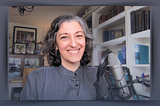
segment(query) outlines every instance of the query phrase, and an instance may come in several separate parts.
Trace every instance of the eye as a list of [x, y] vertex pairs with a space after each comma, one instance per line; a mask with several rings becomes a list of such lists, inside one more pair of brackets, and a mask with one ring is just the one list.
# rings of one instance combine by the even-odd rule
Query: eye
[[82, 35], [77, 35], [78, 38], [82, 38], [84, 36]]
[[67, 39], [69, 37], [65, 36], [63, 36], [59, 39]]

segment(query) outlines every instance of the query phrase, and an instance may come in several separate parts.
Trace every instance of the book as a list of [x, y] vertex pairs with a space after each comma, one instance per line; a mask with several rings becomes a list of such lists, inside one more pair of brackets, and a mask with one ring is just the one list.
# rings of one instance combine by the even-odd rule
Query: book
[[118, 58], [121, 64], [122, 64], [122, 50], [118, 51]]
[[114, 15], [114, 11], [113, 6], [110, 10], [110, 17], [111, 19]]
[[124, 6], [117, 6], [117, 14], [118, 14], [124, 11]]
[[113, 16], [116, 16], [117, 14], [117, 6], [113, 6]]
[[126, 64], [126, 46], [123, 46], [122, 49], [122, 64]]
[[99, 19], [99, 24], [104, 23], [102, 22], [106, 21], [106, 15], [101, 15]]
[[111, 40], [115, 38], [114, 31], [115, 30], [109, 30], [108, 33], [108, 40]]
[[131, 27], [131, 34], [136, 33], [136, 22], [135, 11], [132, 11], [130, 14]]
[[149, 64], [149, 46], [145, 45], [137, 44], [135, 44], [135, 64]]
[[109, 41], [108, 40], [108, 31], [103, 31], [103, 42]]
[[150, 12], [151, 11], [148, 10], [144, 11], [144, 30], [150, 29]]
[[137, 11], [136, 14], [136, 28], [137, 28], [136, 32], [144, 31], [144, 11], [142, 9], [141, 11]]
[[106, 20], [110, 19], [110, 11], [108, 11], [108, 13], [106, 15]]
[[119, 30], [115, 30], [114, 35], [115, 33], [115, 38], [118, 38], [123, 36], [123, 29], [117, 29]]

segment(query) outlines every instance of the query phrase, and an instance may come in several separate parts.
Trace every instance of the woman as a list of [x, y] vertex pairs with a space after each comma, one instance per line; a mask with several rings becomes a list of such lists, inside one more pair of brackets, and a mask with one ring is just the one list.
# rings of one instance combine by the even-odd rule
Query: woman
[[[74, 16], [70, 14], [66, 14], [68, 15], [61, 16], [55, 19], [51, 25], [51, 27], [46, 35], [44, 42], [45, 46], [44, 51], [44, 53], [47, 57], [48, 62], [50, 66], [48, 67], [42, 67], [34, 71], [30, 72], [27, 79], [24, 87], [20, 95], [20, 100], [95, 100], [96, 94], [96, 90], [94, 85], [93, 85], [96, 80], [97, 68], [95, 67], [90, 67], [86, 65], [91, 61], [92, 49], [92, 40], [90, 36], [91, 36], [87, 25], [84, 20], [77, 16]], [[108, 94], [107, 90], [105, 90], [105, 94]], [[107, 89], [107, 86], [104, 86], [104, 89]]]

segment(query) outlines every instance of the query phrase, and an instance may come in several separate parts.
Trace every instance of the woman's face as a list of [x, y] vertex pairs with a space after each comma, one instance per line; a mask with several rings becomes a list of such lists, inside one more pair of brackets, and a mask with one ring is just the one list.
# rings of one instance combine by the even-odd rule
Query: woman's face
[[58, 49], [59, 50], [61, 55], [62, 65], [66, 65], [71, 63], [72, 64], [80, 64], [80, 61], [83, 55], [85, 48], [85, 37], [84, 32], [80, 24], [76, 21], [71, 21], [69, 22], [63, 22], [60, 27], [60, 28], [57, 33], [56, 41], [57, 41], [56, 49]]

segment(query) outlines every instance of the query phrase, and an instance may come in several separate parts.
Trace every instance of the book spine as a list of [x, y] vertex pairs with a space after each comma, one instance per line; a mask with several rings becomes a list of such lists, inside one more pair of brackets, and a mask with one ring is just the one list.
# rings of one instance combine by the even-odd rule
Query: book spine
[[140, 59], [140, 64], [149, 64], [149, 46], [145, 45], [139, 45], [139, 53], [140, 57], [139, 55]]
[[136, 33], [136, 22], [135, 11], [132, 11], [130, 14], [130, 19], [131, 17], [130, 21], [131, 19], [131, 34]]
[[108, 40], [107, 37], [107, 31], [103, 31], [103, 42], [106, 42]]
[[113, 6], [110, 10], [110, 17], [111, 19], [114, 15], [114, 13]]
[[109, 10], [106, 15], [106, 20], [110, 19], [111, 17], [110, 10]]
[[113, 29], [111, 32], [111, 39], [115, 39], [115, 31]]
[[114, 36], [114, 30], [109, 30], [108, 33], [108, 40], [112, 40]]
[[118, 14], [124, 11], [124, 6], [117, 6], [117, 14]]
[[122, 50], [120, 51], [118, 51], [118, 58], [122, 65]]
[[101, 15], [99, 19], [99, 24], [104, 23], [102, 22], [106, 21], [106, 15]]
[[113, 16], [116, 16], [117, 14], [117, 7], [115, 6], [113, 6]]
[[135, 64], [140, 64], [139, 55], [139, 45], [137, 44], [135, 44]]
[[115, 30], [114, 35], [115, 33], [115, 38], [118, 38], [123, 36], [123, 29], [118, 29], [120, 30]]
[[123, 46], [122, 49], [122, 64], [126, 64], [126, 46]]
[[150, 12], [151, 11], [148, 10], [144, 11], [144, 30], [150, 29]]
[[138, 11], [137, 14], [137, 24], [136, 22], [137, 26], [137, 32], [143, 31], [144, 29], [144, 11], [142, 10], [143, 11]]

